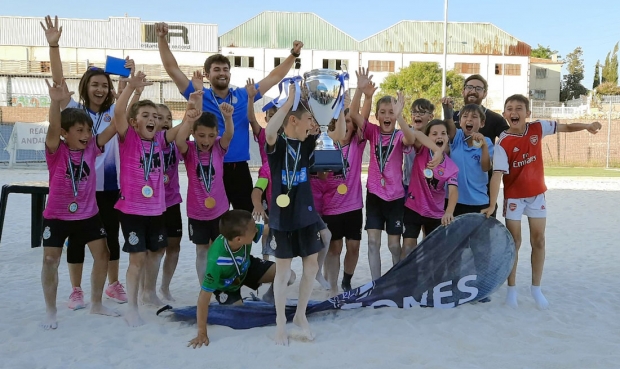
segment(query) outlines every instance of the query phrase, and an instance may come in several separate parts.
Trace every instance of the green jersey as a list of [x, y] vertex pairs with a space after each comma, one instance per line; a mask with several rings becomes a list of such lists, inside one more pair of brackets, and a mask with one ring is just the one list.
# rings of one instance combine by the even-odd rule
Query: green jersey
[[208, 252], [208, 261], [204, 279], [202, 285], [202, 289], [208, 292], [221, 291], [235, 291], [239, 290], [247, 275], [250, 264], [251, 245], [244, 245], [238, 251], [233, 251], [228, 247], [228, 243], [221, 234], [211, 245]]

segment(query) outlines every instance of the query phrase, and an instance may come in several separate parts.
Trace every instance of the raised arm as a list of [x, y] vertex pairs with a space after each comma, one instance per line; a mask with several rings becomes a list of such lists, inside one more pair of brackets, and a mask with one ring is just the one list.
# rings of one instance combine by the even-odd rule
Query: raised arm
[[329, 131], [328, 134], [330, 138], [334, 141], [340, 141], [344, 139], [346, 135], [346, 122], [344, 114], [344, 109], [341, 109], [337, 120], [335, 125], [335, 129], [333, 131]]
[[204, 91], [201, 89], [190, 94], [185, 114], [181, 123], [175, 127], [177, 129], [174, 140], [179, 151], [184, 155], [188, 149], [187, 139], [190, 135], [193, 124], [202, 114], [202, 102]]
[[450, 142], [453, 140], [456, 134], [456, 126], [453, 119], [454, 115], [454, 100], [449, 97], [443, 97], [441, 101], [443, 110], [444, 120], [447, 124], [448, 127], [447, 132]]
[[566, 132], [568, 133], [581, 131], [586, 130], [592, 134], [596, 134], [603, 126], [597, 121], [589, 124], [584, 123], [560, 124], [558, 121], [557, 126], [557, 132]]
[[223, 103], [218, 106], [224, 117], [224, 124], [225, 128], [223, 133], [220, 139], [220, 146], [225, 150], [227, 150], [233, 137], [234, 133], [234, 124], [232, 116], [233, 116], [234, 108], [233, 106], [227, 103]]
[[168, 32], [168, 25], [165, 23], [156, 23], [155, 25], [158, 38], [158, 47], [163, 65], [167, 74], [171, 77], [181, 94], [185, 91], [189, 85], [189, 80], [185, 74], [180, 69], [175, 58], [172, 53], [169, 47], [167, 38]]
[[[372, 105], [372, 95], [376, 89], [371, 81], [372, 77], [368, 75], [368, 71], [361, 66], [357, 72], [356, 70], [357, 83], [357, 87], [351, 102], [350, 111], [351, 118], [359, 129], [363, 129], [365, 121], [367, 120], [370, 114], [370, 109]], [[368, 116], [365, 115], [365, 110], [360, 113], [361, 95], [366, 92], [364, 106], [369, 103], [368, 110]]]
[[274, 69], [262, 80], [258, 83], [259, 87], [258, 90], [262, 96], [270, 89], [281, 81], [289, 72], [293, 66], [296, 59], [300, 54], [301, 50], [303, 46], [303, 42], [295, 40], [293, 44], [293, 48], [291, 50], [291, 54], [279, 65]]
[[[368, 120], [372, 109], [372, 98], [377, 89], [375, 83], [371, 81], [372, 75], [368, 77], [368, 81], [362, 89], [362, 92], [364, 96], [364, 102], [361, 109], [361, 114], [364, 120]], [[365, 72], [368, 73], [368, 71]]]
[[268, 147], [275, 145], [279, 129], [282, 127], [285, 118], [292, 107], [293, 106], [296, 86], [295, 84], [290, 84], [289, 89], [289, 97], [285, 102], [283, 106], [275, 113], [269, 121], [265, 132], [266, 138], [266, 142]]
[[51, 85], [47, 79], [45, 80], [49, 90], [49, 95], [51, 100], [49, 112], [49, 125], [46, 136], [46, 145], [48, 152], [52, 154], [55, 153], [59, 146], [60, 142], [60, 136], [62, 131], [61, 124], [61, 111], [60, 107], [61, 101], [71, 97], [73, 93], [68, 91], [68, 88], [64, 79], [62, 79], [60, 85], [55, 82]]
[[[64, 77], [63, 72], [59, 49], [59, 42], [62, 32], [62, 26], [58, 28], [58, 18], [56, 15], [53, 23], [49, 15], [45, 17], [45, 26], [42, 21], [40, 24], [45, 32], [45, 36], [49, 45], [50, 62], [53, 82], [60, 86]], [[71, 98], [70, 96], [65, 96], [63, 100], [59, 102], [62, 109], [64, 109], [68, 104]]]
[[413, 132], [415, 136], [416, 140], [414, 146], [417, 148], [424, 146], [433, 152], [433, 157], [431, 161], [427, 165], [428, 168], [434, 168], [442, 162], [444, 153], [442, 149], [435, 144], [431, 139], [422, 132], [414, 130]]
[[254, 99], [257, 94], [257, 92], [254, 81], [253, 79], [248, 79], [246, 84], [246, 88], [248, 95], [247, 116], [253, 131], [254, 136], [258, 136], [260, 133], [261, 127], [258, 122], [255, 115], [254, 106]]
[[126, 112], [128, 103], [131, 95], [136, 88], [152, 85], [152, 82], [145, 82], [146, 75], [140, 70], [136, 75], [132, 69], [130, 76], [127, 80], [128, 84], [121, 94], [115, 106], [114, 115], [114, 122], [120, 139], [124, 140], [126, 134], [129, 126], [128, 117]]
[[398, 90], [397, 95], [397, 99], [392, 98], [392, 105], [393, 113], [396, 118], [398, 124], [404, 135], [403, 140], [403, 145], [410, 146], [414, 144], [416, 140], [416, 136], [414, 134], [414, 130], [409, 127], [406, 122], [402, 116], [402, 112], [404, 108], [404, 96], [402, 92]]

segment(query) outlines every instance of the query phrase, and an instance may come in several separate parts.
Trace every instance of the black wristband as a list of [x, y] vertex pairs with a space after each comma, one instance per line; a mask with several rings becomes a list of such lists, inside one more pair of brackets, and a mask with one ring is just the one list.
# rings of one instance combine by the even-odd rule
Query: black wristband
[[292, 56], [293, 55], [296, 59], [297, 58], [300, 56], [300, 53], [296, 53], [294, 52], [294, 48], [291, 48], [290, 52]]

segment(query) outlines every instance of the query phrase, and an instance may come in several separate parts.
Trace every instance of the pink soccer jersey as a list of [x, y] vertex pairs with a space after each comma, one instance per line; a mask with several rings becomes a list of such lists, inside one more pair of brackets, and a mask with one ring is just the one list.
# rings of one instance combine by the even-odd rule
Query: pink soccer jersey
[[[409, 152], [411, 148], [402, 144], [404, 135], [402, 131], [398, 130], [393, 134], [382, 134], [379, 126], [366, 121], [364, 127], [364, 138], [370, 143], [370, 162], [368, 170], [367, 188], [369, 192], [386, 201], [391, 201], [399, 199], [405, 196], [404, 190], [402, 182], [403, 178], [403, 173], [402, 169], [403, 161], [403, 154]], [[383, 174], [380, 173], [379, 161], [380, 155], [379, 150], [383, 150], [381, 154], [386, 162]]]
[[[53, 154], [46, 148], [46, 160], [49, 172], [49, 195], [47, 204], [43, 214], [46, 219], [75, 220], [81, 220], [91, 218], [99, 212], [96, 201], [96, 174], [95, 165], [96, 157], [103, 152], [96, 145], [96, 136], [92, 136], [85, 150], [70, 150], [65, 142], [61, 140], [58, 148]], [[74, 192], [72, 176], [77, 188], [77, 197]]]
[[[120, 173], [121, 185], [120, 197], [114, 208], [126, 214], [149, 216], [159, 216], [166, 210], [162, 148], [166, 146], [165, 132], [161, 131], [156, 133], [153, 140], [143, 140], [131, 125], [127, 131], [124, 140], [119, 139], [121, 163]], [[151, 167], [147, 178], [145, 178], [146, 168], [150, 162]]]
[[411, 173], [411, 177], [405, 206], [410, 209], [425, 217], [436, 219], [442, 218], [444, 214], [444, 208], [446, 196], [446, 185], [458, 185], [458, 168], [448, 156], [444, 156], [443, 162], [432, 170], [433, 174], [433, 178], [426, 178], [424, 174], [427, 164], [431, 159], [430, 150], [423, 146], [417, 150], [416, 155]]
[[[188, 149], [184, 156], [184, 160], [188, 177], [187, 208], [187, 214], [189, 218], [200, 220], [212, 220], [217, 218], [228, 211], [230, 205], [226, 195], [223, 180], [223, 170], [224, 158], [226, 151], [220, 146], [220, 138], [217, 138], [209, 152], [198, 151], [194, 141], [187, 141]], [[208, 193], [206, 186], [211, 181], [211, 187]], [[204, 182], [202, 176], [199, 164], [202, 166], [202, 173], [204, 173]], [[210, 208], [206, 205], [214, 206]], [[207, 201], [210, 197], [212, 200]]]
[[[346, 170], [346, 180], [341, 172], [329, 176], [324, 187], [324, 207], [323, 211], [325, 215], [337, 215], [363, 208], [363, 203], [361, 177], [361, 168], [364, 150], [366, 146], [366, 140], [359, 140], [358, 136], [354, 135], [349, 144], [342, 147], [342, 153]], [[338, 187], [344, 184], [346, 187], [346, 193], [341, 195], [338, 191]]]
[[163, 164], [165, 172], [164, 179], [166, 209], [182, 202], [182, 198], [180, 194], [180, 190], [178, 168], [181, 157], [180, 153], [174, 143], [170, 143], [164, 147], [163, 154]]

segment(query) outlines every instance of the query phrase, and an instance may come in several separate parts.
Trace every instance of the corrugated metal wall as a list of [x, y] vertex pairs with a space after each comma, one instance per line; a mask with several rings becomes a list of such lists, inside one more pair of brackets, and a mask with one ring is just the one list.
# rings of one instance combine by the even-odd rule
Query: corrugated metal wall
[[264, 12], [219, 37], [220, 47], [240, 47], [255, 48], [290, 49], [294, 40], [303, 40], [305, 49], [347, 51], [356, 51], [359, 43], [353, 38], [313, 13]]
[[[401, 21], [393, 26], [364, 40], [359, 43], [360, 51], [369, 52], [425, 53], [430, 54], [443, 53], [443, 22]], [[526, 56], [530, 55], [531, 47], [490, 23], [460, 23], [450, 22], [448, 26], [448, 54], [480, 54]], [[502, 53], [502, 45], [506, 46]]]
[[[120, 17], [104, 20], [66, 19], [59, 19], [59, 24], [64, 28], [60, 44], [64, 47], [112, 49], [143, 49], [148, 50], [157, 49], [156, 36], [154, 32], [154, 22], [143, 22], [138, 18]], [[172, 50], [203, 52], [213, 53], [218, 51], [218, 26], [211, 24], [181, 23], [169, 23], [170, 46]], [[32, 17], [0, 17], [0, 45], [35, 46], [47, 46], [44, 32], [39, 24], [44, 18]]]

